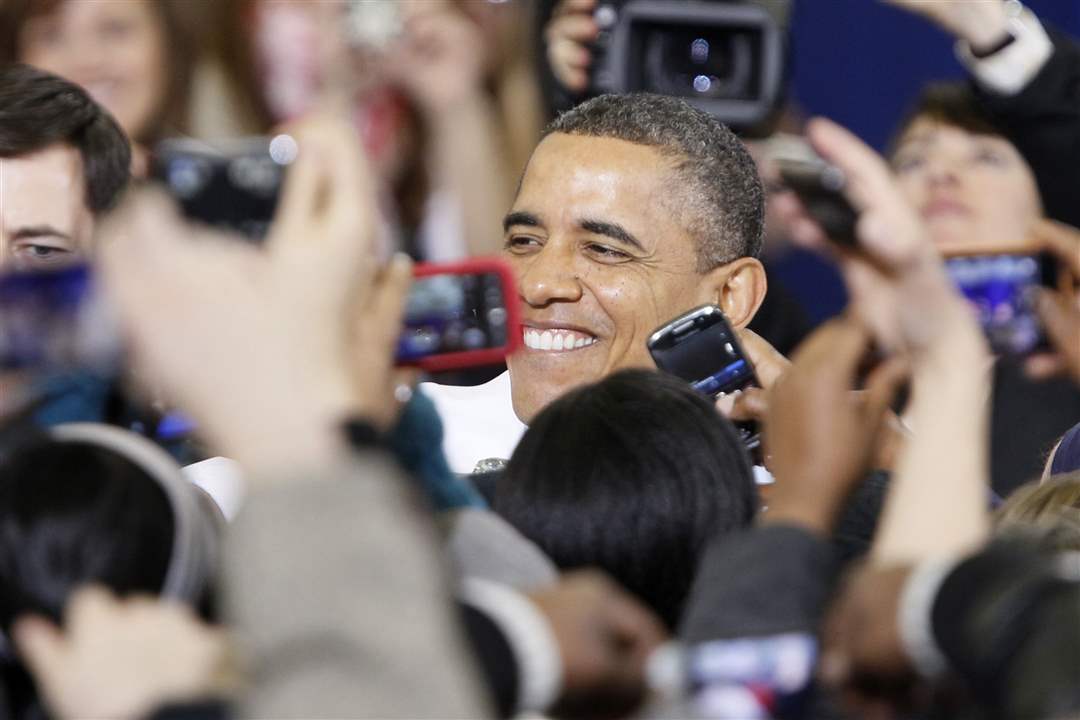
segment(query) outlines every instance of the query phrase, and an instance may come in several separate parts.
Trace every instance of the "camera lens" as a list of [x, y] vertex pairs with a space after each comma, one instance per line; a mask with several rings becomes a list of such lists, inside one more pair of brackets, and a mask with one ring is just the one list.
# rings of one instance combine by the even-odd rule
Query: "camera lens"
[[760, 37], [753, 30], [734, 27], [708, 28], [656, 24], [642, 27], [640, 38], [644, 59], [640, 89], [688, 98], [717, 99], [753, 99], [758, 95], [757, 86], [755, 54], [760, 46]]

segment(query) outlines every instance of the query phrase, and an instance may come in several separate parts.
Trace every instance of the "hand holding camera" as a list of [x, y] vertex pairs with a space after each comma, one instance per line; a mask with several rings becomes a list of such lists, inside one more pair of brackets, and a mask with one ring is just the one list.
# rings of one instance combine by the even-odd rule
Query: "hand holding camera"
[[[187, 224], [167, 199], [151, 192], [131, 198], [101, 230], [102, 270], [136, 360], [171, 399], [194, 417], [208, 438], [243, 464], [271, 471], [322, 461], [339, 450], [332, 426], [350, 413], [382, 418], [393, 401], [393, 379], [380, 375], [355, 378], [349, 364], [356, 322], [399, 323], [401, 318], [357, 318], [355, 309], [372, 300], [391, 308], [404, 292], [400, 269], [392, 269], [387, 277], [377, 278], [372, 248], [373, 189], [354, 131], [344, 122], [318, 117], [298, 125], [292, 133], [302, 149], [290, 171], [266, 247], [259, 248], [220, 231]], [[392, 356], [393, 344], [369, 348], [365, 352]]]

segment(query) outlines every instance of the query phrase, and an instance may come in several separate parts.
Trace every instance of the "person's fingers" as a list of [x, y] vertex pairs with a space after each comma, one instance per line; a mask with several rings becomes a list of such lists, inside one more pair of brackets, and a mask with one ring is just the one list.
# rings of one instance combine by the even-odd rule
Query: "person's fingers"
[[378, 347], [365, 347], [366, 352], [381, 351], [392, 347], [401, 331], [403, 318], [412, 281], [413, 261], [406, 255], [399, 253], [394, 256], [373, 289], [371, 297], [359, 320], [371, 328], [370, 332], [363, 333], [369, 342], [378, 343]]
[[780, 219], [787, 228], [787, 234], [795, 245], [814, 251], [831, 254], [835, 247], [828, 239], [820, 225], [809, 216], [802, 202], [794, 192], [780, 192], [770, 199], [770, 205]]
[[872, 371], [866, 382], [863, 397], [866, 422], [875, 428], [879, 427], [893, 400], [910, 375], [910, 365], [904, 358], [895, 357], [887, 360]]
[[1080, 311], [1069, 297], [1045, 291], [1038, 294], [1037, 309], [1047, 335], [1051, 342], [1074, 373], [1080, 375]]
[[333, 118], [325, 123], [323, 148], [332, 149], [326, 163], [330, 183], [327, 207], [327, 220], [334, 225], [333, 239], [351, 248], [353, 256], [368, 254], [373, 233], [372, 228], [375, 215], [374, 184], [368, 159], [362, 146], [359, 135], [351, 124], [340, 118]]
[[48, 679], [63, 671], [67, 645], [61, 630], [49, 620], [39, 616], [27, 615], [17, 618], [12, 627], [12, 638], [20, 658], [26, 664], [37, 681], [48, 683]]
[[807, 129], [807, 136], [814, 148], [824, 159], [842, 170], [846, 179], [845, 193], [857, 210], [864, 210], [892, 191], [893, 183], [890, 171], [882, 158], [859, 138], [844, 127], [827, 119], [818, 117], [811, 120]]
[[1046, 353], [1040, 353], [1028, 357], [1024, 365], [1025, 374], [1030, 378], [1034, 380], [1044, 380], [1061, 375], [1065, 370], [1066, 366], [1063, 358], [1057, 355]]
[[737, 332], [741, 344], [755, 370], [758, 380], [764, 388], [768, 388], [790, 367], [791, 362], [762, 337], [747, 328], [740, 328]]
[[285, 174], [272, 224], [272, 234], [267, 244], [274, 244], [274, 238], [292, 235], [313, 224], [321, 198], [321, 194], [325, 180], [325, 150], [320, 141], [319, 133], [311, 129], [312, 120], [298, 122], [283, 128], [281, 134], [292, 138], [297, 143], [296, 156]]
[[652, 613], [620, 590], [614, 590], [605, 600], [605, 618], [608, 623], [609, 633], [624, 657], [631, 661], [631, 667], [636, 666], [639, 673], [649, 654], [667, 640], [667, 634], [660, 620]]
[[83, 624], [92, 625], [111, 612], [119, 601], [109, 590], [102, 586], [96, 585], [89, 585], [78, 589], [69, 599], [65, 608], [64, 615], [65, 625], [76, 628]]
[[1044, 219], [1039, 221], [1033, 226], [1032, 234], [1035, 238], [1043, 243], [1047, 250], [1053, 253], [1065, 267], [1069, 269], [1074, 278], [1080, 280], [1080, 229], [1055, 221]]
[[595, 39], [599, 31], [597, 24], [590, 15], [577, 13], [561, 15], [550, 22], [545, 30], [545, 37], [550, 44], [560, 39], [569, 39], [582, 43], [591, 42]]
[[761, 388], [747, 388], [735, 397], [731, 410], [727, 415], [732, 421], [748, 421], [753, 420], [762, 421], [766, 418], [768, 409], [767, 392]]
[[591, 64], [591, 54], [588, 48], [577, 42], [569, 39], [560, 39], [553, 42], [548, 49], [549, 58], [552, 64], [552, 69], [565, 72], [585, 69]]
[[853, 378], [857, 368], [869, 344], [870, 336], [862, 324], [848, 316], [841, 316], [824, 324], [800, 345], [793, 358], [793, 364], [795, 368], [808, 370], [819, 376]]
[[558, 17], [566, 14], [575, 13], [585, 13], [590, 12], [595, 8], [597, 0], [561, 0], [552, 13], [552, 17]]
[[550, 67], [557, 80], [568, 89], [579, 92], [587, 88], [588, 80], [586, 69], [591, 61], [591, 54], [589, 50], [576, 41], [566, 38], [553, 40], [548, 46], [547, 54]]

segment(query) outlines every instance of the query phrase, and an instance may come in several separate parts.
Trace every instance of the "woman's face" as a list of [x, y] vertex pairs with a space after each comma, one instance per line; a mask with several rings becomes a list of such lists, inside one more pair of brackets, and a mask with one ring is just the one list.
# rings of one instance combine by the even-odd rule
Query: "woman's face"
[[1040, 199], [1032, 171], [1015, 147], [1001, 136], [977, 134], [927, 118], [918, 118], [905, 132], [893, 157], [892, 163], [902, 189], [924, 219], [935, 243], [946, 252], [977, 247], [981, 249], [1008, 249], [1023, 241], [1031, 225], [1042, 213]]
[[137, 139], [147, 131], [159, 112], [166, 95], [166, 59], [164, 29], [153, 2], [124, 0], [67, 0], [51, 13], [34, 18], [27, 22], [20, 35], [21, 60], [74, 81], [86, 89], [92, 97], [111, 112], [128, 135]]

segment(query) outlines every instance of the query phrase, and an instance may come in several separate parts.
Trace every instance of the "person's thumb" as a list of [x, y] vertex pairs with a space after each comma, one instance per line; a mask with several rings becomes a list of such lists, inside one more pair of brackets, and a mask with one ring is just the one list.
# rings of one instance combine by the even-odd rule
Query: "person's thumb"
[[1044, 291], [1039, 294], [1037, 309], [1049, 339], [1075, 374], [1080, 374], [1080, 312], [1068, 296], [1059, 296], [1051, 292]]
[[905, 358], [894, 357], [887, 360], [872, 371], [865, 384], [865, 404], [866, 420], [875, 426], [879, 423], [901, 387], [910, 375], [910, 367]]
[[58, 627], [50, 621], [39, 616], [27, 615], [17, 619], [12, 628], [12, 637], [19, 656], [39, 683], [47, 683], [48, 679], [54, 675], [63, 664], [65, 649], [64, 637]]

